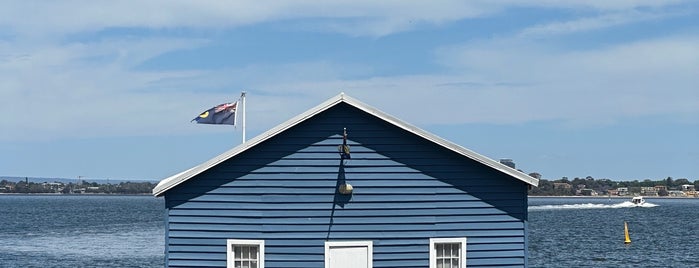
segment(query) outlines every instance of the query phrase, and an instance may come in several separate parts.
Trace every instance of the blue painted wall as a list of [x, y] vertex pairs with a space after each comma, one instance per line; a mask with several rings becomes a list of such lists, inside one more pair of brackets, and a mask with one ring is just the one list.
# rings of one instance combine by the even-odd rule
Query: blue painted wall
[[[429, 237], [467, 237], [467, 267], [496, 266], [521, 267], [525, 265], [525, 228], [527, 216], [527, 184], [416, 136], [344, 103], [340, 104], [212, 168], [166, 192], [165, 196], [168, 213], [166, 238], [167, 264], [172, 267], [226, 267], [225, 239], [265, 239], [265, 267], [324, 267], [324, 241], [372, 240], [374, 267], [429, 267]], [[342, 128], [347, 128], [352, 160], [341, 161], [337, 150], [342, 141]], [[350, 197], [336, 193], [338, 180], [345, 180], [354, 186], [354, 194]]]

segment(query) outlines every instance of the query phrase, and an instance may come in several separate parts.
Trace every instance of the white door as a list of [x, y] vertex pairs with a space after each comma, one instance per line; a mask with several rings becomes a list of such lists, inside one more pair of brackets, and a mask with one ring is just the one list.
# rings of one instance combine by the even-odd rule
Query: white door
[[372, 268], [372, 241], [345, 241], [341, 242], [325, 242], [325, 268]]

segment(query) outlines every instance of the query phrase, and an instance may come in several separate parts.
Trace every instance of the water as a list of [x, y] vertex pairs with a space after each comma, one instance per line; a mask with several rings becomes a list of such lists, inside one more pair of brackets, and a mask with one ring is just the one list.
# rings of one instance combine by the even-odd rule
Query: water
[[[699, 267], [699, 259], [696, 254], [699, 247], [699, 223], [698, 219], [699, 199], [680, 199], [646, 198], [645, 207], [634, 207], [625, 199], [611, 198], [529, 198], [529, 267]], [[625, 246], [623, 231], [624, 221], [628, 222], [631, 244]]]
[[162, 198], [157, 199], [152, 196], [125, 196], [97, 195], [93, 196], [37, 195], [0, 195], [0, 267], [163, 267], [164, 259], [164, 202]]
[[[162, 267], [164, 255], [164, 199], [150, 196], [130, 196], [0, 195], [0, 267]], [[699, 242], [699, 223], [696, 216], [699, 211], [699, 199], [648, 199], [645, 207], [635, 208], [625, 199], [589, 198], [530, 198], [529, 219], [529, 267], [699, 267], [697, 253]], [[623, 244], [623, 221], [628, 221], [632, 243], [628, 245]]]

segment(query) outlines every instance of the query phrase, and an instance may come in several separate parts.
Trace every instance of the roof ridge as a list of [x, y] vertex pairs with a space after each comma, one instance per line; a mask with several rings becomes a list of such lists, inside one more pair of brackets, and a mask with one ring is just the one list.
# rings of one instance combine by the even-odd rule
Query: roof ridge
[[170, 189], [212, 167], [217, 165], [278, 134], [340, 103], [346, 103], [363, 111], [379, 118], [396, 126], [453, 151], [520, 180], [534, 186], [538, 185], [538, 179], [532, 177], [489, 158], [433, 134], [408, 123], [386, 113], [349, 96], [343, 92], [302, 113], [223, 153], [217, 156], [189, 169], [171, 176], [160, 181], [153, 190], [153, 195], [160, 196]]

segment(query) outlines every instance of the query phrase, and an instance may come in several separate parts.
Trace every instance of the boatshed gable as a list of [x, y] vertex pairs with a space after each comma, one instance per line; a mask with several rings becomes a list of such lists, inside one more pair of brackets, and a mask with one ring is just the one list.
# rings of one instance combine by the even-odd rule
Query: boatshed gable
[[[341, 96], [312, 109], [232, 150], [189, 170], [162, 181], [154, 191], [157, 196], [164, 196], [166, 208], [165, 257], [167, 267], [224, 267], [237, 257], [231, 250], [254, 247], [266, 267], [298, 267], [319, 268], [338, 263], [332, 256], [361, 252], [366, 259], [357, 261], [375, 267], [432, 267], [437, 257], [435, 251], [440, 248], [456, 248], [450, 258], [469, 267], [526, 267], [527, 188], [537, 180], [518, 177], [519, 172], [450, 143], [346, 97]], [[348, 157], [339, 152], [343, 143], [349, 146]]]
[[[206, 170], [194, 177], [169, 190], [166, 195], [178, 197], [167, 199], [167, 207], [173, 207], [203, 194], [247, 194], [244, 198], [260, 199], [265, 194], [278, 191], [301, 192], [314, 191], [303, 186], [333, 188], [343, 181], [352, 181], [356, 187], [365, 186], [357, 191], [372, 189], [380, 194], [383, 188], [400, 189], [403, 195], [425, 194], [468, 193], [475, 198], [486, 200], [492, 205], [518, 218], [523, 218], [525, 214], [520, 203], [510, 204], [511, 200], [525, 198], [528, 184], [482, 164], [423, 138], [345, 103], [340, 103], [236, 155]], [[348, 132], [347, 143], [350, 148], [350, 159], [342, 159], [338, 150], [343, 141], [343, 131]], [[255, 188], [262, 185], [267, 188]], [[328, 192], [325, 188], [319, 192]]]
[[[162, 180], [153, 190], [154, 196], [160, 196], [170, 189], [229, 159], [253, 148], [259, 144], [268, 140], [314, 117], [339, 104], [348, 105], [357, 109], [356, 115], [363, 114], [372, 116], [386, 124], [402, 129], [408, 133], [442, 147], [457, 154], [457, 157], [465, 157], [470, 159], [497, 171], [508, 175], [508, 177], [524, 182], [529, 185], [538, 186], [538, 179], [529, 176], [519, 171], [453, 143], [443, 139], [435, 135], [418, 128], [348, 96], [343, 93], [309, 110], [266, 132], [261, 134], [247, 142], [240, 145], [222, 154], [199, 165]], [[334, 135], [338, 135], [337, 129], [333, 129]], [[357, 134], [354, 130], [350, 130], [353, 136]], [[344, 116], [351, 119], [354, 115]]]

